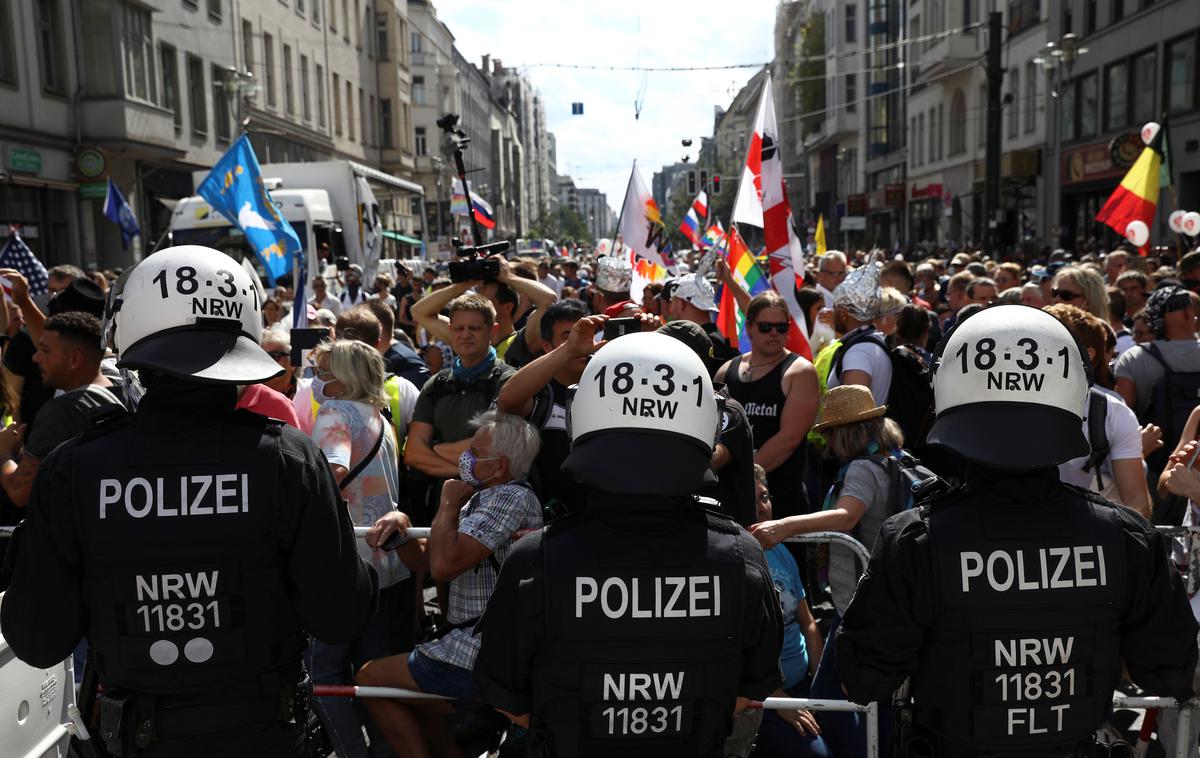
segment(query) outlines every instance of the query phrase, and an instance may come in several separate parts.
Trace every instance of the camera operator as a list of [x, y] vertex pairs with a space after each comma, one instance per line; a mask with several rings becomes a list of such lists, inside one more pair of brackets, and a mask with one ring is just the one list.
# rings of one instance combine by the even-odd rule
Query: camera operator
[[[451, 342], [449, 319], [440, 312], [450, 301], [472, 289], [490, 301], [495, 311], [497, 328], [493, 335], [491, 344], [495, 347], [498, 360], [505, 361], [510, 347], [518, 340], [525, 340], [526, 352], [536, 355], [541, 351], [540, 323], [543, 310], [558, 299], [554, 291], [539, 282], [516, 276], [505, 256], [495, 255], [485, 260], [497, 262], [498, 272], [494, 280], [474, 280], [460, 282], [426, 296], [411, 308], [412, 318], [434, 338], [446, 342]], [[520, 294], [526, 296], [535, 307], [522, 330], [514, 330], [513, 318]]]

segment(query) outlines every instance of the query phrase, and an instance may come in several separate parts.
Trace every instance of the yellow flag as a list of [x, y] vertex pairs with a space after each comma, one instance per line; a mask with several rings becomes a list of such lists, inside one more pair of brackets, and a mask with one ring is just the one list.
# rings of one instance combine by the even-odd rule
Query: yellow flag
[[816, 254], [818, 257], [823, 255], [827, 250], [824, 225], [823, 220], [823, 215], [819, 215], [818, 222], [816, 229], [815, 236]]

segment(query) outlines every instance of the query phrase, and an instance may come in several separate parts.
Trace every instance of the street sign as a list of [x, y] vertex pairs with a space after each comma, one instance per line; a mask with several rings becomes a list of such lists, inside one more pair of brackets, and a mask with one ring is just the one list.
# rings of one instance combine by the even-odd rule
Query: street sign
[[845, 216], [840, 219], [840, 226], [842, 231], [865, 231], [866, 227], [866, 221], [865, 216]]
[[10, 147], [8, 151], [8, 158], [9, 168], [15, 171], [28, 172], [36, 174], [40, 172], [42, 168], [42, 160], [41, 155], [38, 151], [14, 147]]
[[107, 194], [107, 182], [90, 182], [79, 185], [79, 196], [83, 199], [104, 199]]

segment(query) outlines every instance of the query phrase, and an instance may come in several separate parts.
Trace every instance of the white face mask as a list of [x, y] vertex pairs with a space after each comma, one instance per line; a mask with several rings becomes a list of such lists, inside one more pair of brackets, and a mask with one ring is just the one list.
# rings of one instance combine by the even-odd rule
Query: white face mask
[[319, 404], [330, 400], [334, 400], [338, 398], [325, 394], [325, 389], [327, 382], [318, 376], [314, 376], [312, 380], [312, 392], [314, 400]]

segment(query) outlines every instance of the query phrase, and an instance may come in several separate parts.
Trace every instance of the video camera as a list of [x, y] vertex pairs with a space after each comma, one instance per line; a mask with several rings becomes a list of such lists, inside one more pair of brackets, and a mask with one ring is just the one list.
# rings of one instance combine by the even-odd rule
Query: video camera
[[486, 281], [494, 281], [499, 273], [499, 262], [487, 256], [504, 253], [510, 246], [510, 241], [501, 241], [478, 246], [464, 246], [459, 238], [454, 238], [452, 242], [460, 259], [449, 262], [449, 277], [453, 283], [478, 280]]

